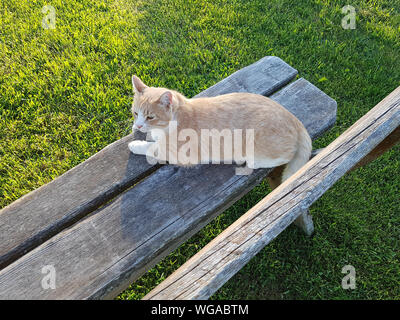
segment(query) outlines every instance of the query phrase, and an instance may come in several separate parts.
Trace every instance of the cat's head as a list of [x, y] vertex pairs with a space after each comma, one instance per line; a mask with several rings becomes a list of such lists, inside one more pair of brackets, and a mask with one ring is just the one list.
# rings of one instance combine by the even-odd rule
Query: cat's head
[[139, 130], [142, 132], [147, 132], [155, 128], [162, 129], [167, 129], [170, 121], [172, 120], [173, 111], [177, 102], [173, 91], [164, 88], [148, 87], [136, 76], [132, 76], [132, 82], [135, 94], [134, 97], [134, 101], [132, 107], [132, 111], [134, 118], [133, 130]]

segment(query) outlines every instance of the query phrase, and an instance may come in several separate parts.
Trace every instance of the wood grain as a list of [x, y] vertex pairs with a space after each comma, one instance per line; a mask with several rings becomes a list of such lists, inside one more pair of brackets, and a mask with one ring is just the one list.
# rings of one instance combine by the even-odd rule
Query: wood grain
[[277, 91], [292, 80], [297, 75], [297, 71], [277, 57], [273, 56], [268, 56], [261, 59], [255, 63], [240, 70], [227, 77], [222, 81], [205, 90], [194, 97], [210, 97], [235, 92], [244, 92], [255, 93], [268, 96]]
[[353, 170], [357, 169], [360, 167], [364, 166], [373, 161], [379, 157], [391, 148], [396, 145], [400, 143], [400, 127], [398, 127], [389, 135], [377, 146], [359, 162], [351, 169]]
[[84, 162], [63, 174], [58, 178], [26, 195], [0, 211], [0, 269], [16, 259], [34, 247], [40, 244], [61, 230], [71, 225], [101, 205], [137, 182], [142, 178], [157, 168], [148, 164], [145, 158], [131, 156], [125, 145], [134, 138], [132, 134], [115, 142], [102, 150]]
[[[51, 182], [33, 191], [6, 207], [0, 210], [0, 269], [9, 264], [27, 252], [74, 223], [134, 184], [158, 168], [159, 166], [150, 166], [144, 157], [132, 155], [127, 148], [127, 142], [133, 140], [133, 136], [129, 135], [110, 145], [76, 167], [67, 172]], [[283, 86], [296, 76], [297, 71], [277, 57], [265, 57], [255, 63], [236, 72], [205, 91], [196, 96], [208, 96], [237, 91], [249, 91], [261, 94], [274, 91]], [[137, 134], [139, 139], [144, 139], [141, 135]]]
[[[212, 219], [259, 183], [270, 171], [270, 169], [255, 170], [250, 176], [235, 176], [235, 165], [201, 165], [190, 168], [185, 168], [168, 165], [162, 167], [89, 217], [67, 230], [58, 234], [7, 267], [0, 272], [0, 299], [93, 299], [113, 297], [178, 246], [208, 223]], [[280, 103], [290, 110], [296, 109], [296, 114], [305, 120], [306, 128], [310, 127], [311, 136], [317, 136], [327, 129], [326, 123], [332, 123], [336, 115], [336, 102], [304, 79], [299, 79], [272, 97], [278, 97]], [[57, 273], [56, 290], [44, 290], [40, 284], [44, 275], [39, 271], [46, 265], [53, 265]], [[320, 113], [321, 119], [316, 115], [306, 117], [299, 113], [309, 114], [313, 112]], [[298, 100], [291, 100], [291, 92], [296, 92]], [[311, 121], [318, 121], [322, 123], [321, 129]]]
[[207, 299], [237, 272], [266, 245], [271, 241], [291, 223], [340, 178], [400, 125], [400, 86], [386, 98], [311, 160], [301, 169], [272, 192], [211, 242], [147, 295], [143, 299]]

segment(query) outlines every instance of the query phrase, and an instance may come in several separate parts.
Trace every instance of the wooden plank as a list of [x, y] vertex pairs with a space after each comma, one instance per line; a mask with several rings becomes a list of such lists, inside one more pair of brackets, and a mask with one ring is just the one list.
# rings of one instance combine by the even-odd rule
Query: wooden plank
[[[351, 170], [355, 170], [370, 163], [382, 155], [387, 151], [400, 143], [400, 126], [399, 126], [380, 143], [369, 153], [362, 159], [356, 164], [354, 166]], [[312, 157], [313, 157], [322, 151], [324, 149], [319, 149], [317, 150], [313, 150], [312, 153]], [[272, 172], [270, 175], [271, 176]]]
[[400, 124], [400, 86], [392, 93], [345, 132], [295, 174], [266, 197], [201, 250], [169, 277], [147, 295], [143, 299], [207, 299], [238, 271], [267, 244], [271, 241], [291, 223], [341, 177], [374, 148]]
[[[268, 56], [261, 59], [255, 63], [240, 70], [227, 77], [222, 81], [205, 90], [194, 97], [210, 97], [235, 92], [246, 92], [255, 93], [268, 96], [280, 89], [296, 76], [297, 71], [285, 63], [284, 64], [280, 58], [273, 56]], [[288, 73], [292, 77], [287, 77]]]
[[[67, 172], [58, 178], [26, 195], [0, 211], [0, 269], [7, 265], [62, 230], [66, 228], [118, 194], [125, 190], [159, 167], [148, 164], [145, 157], [132, 155], [126, 146], [127, 142], [133, 140], [132, 134], [110, 145], [81, 164]], [[271, 92], [283, 86], [296, 76], [297, 71], [277, 57], [266, 57], [249, 66], [236, 72], [204, 92], [196, 96], [205, 96], [245, 90], [257, 93]]]
[[84, 162], [63, 174], [58, 178], [26, 195], [4, 208], [0, 212], [0, 269], [21, 256], [32, 248], [37, 246], [61, 230], [71, 225], [94, 209], [131, 186], [157, 167], [149, 165], [146, 159], [135, 157], [127, 151], [126, 144], [134, 138], [131, 134], [111, 144]]
[[[167, 165], [161, 168], [88, 218], [49, 240], [0, 272], [0, 299], [80, 299], [113, 297], [206, 224], [219, 213], [229, 206], [246, 193], [268, 174], [269, 169], [256, 170], [249, 176], [235, 175], [235, 165], [201, 165], [191, 168], [185, 168]], [[292, 88], [302, 88], [304, 95], [298, 94], [300, 101], [292, 102], [296, 105], [302, 102], [301, 97], [314, 96], [314, 100], [309, 100], [304, 104], [302, 112], [318, 112], [321, 108], [324, 119], [327, 115], [325, 108], [330, 109], [329, 118], [335, 118], [337, 103], [304, 79], [300, 79], [282, 90], [290, 93]], [[44, 290], [40, 285], [43, 276], [40, 271], [45, 265], [53, 265], [57, 274], [56, 290]], [[279, 94], [280, 102], [290, 110], [294, 106], [285, 102], [285, 95]], [[321, 132], [313, 125], [312, 135], [317, 137]]]
[[[313, 222], [312, 217], [309, 212], [309, 210], [307, 210], [301, 214], [294, 222], [294, 224], [302, 230], [306, 235], [310, 236], [313, 234], [314, 230], [314, 226]], [[269, 184], [272, 190], [273, 190], [279, 186], [282, 182], [282, 174], [285, 167], [286, 166], [280, 166], [275, 168], [274, 168], [267, 178]], [[310, 158], [314, 157], [318, 151], [314, 150], [313, 150], [311, 155]]]
[[400, 126], [397, 128], [389, 135], [377, 146], [366, 156], [351, 169], [354, 170], [360, 167], [364, 166], [373, 161], [384, 153], [391, 148], [396, 145], [400, 143]]
[[[298, 112], [302, 110], [296, 110], [302, 108], [302, 104], [296, 104], [296, 101], [299, 101], [299, 95], [302, 91], [301, 85], [297, 86], [290, 87], [290, 92], [284, 93], [282, 91], [277, 94], [275, 98], [279, 100], [279, 96], [283, 94], [289, 96], [290, 102], [294, 107], [291, 111], [296, 114], [300, 114], [298, 118], [304, 123], [307, 123], [307, 128], [309, 132], [313, 132], [316, 130], [315, 126], [321, 129], [329, 128], [333, 125], [337, 118], [332, 119], [329, 115], [329, 109], [325, 109], [321, 111], [321, 113], [316, 112], [316, 110], [310, 110], [310, 113], [306, 113]], [[305, 212], [300, 215], [293, 223], [305, 232], [305, 234], [309, 236], [314, 232], [314, 226], [311, 215], [309, 213], [307, 209]], [[273, 190], [280, 182], [278, 183], [277, 175], [278, 170], [273, 171], [272, 176], [269, 180], [270, 185]], [[308, 102], [313, 101], [314, 97], [310, 94], [308, 97], [301, 96], [302, 101]], [[327, 113], [325, 118], [321, 116], [323, 112]]]
[[[351, 170], [355, 170], [370, 163], [382, 155], [387, 151], [400, 143], [400, 126], [399, 126], [380, 143], [369, 153], [354, 166]], [[312, 153], [312, 157], [313, 157], [322, 151], [324, 149], [319, 149], [317, 150], [313, 150]]]
[[[330, 104], [325, 108], [315, 98], [320, 98], [322, 102], [327, 96], [321, 91], [317, 94], [315, 90], [309, 90], [307, 89], [309, 85], [308, 81], [301, 79], [301, 81], [297, 81], [296, 85], [288, 86], [283, 90], [281, 90], [272, 96], [275, 101], [280, 102], [284, 100], [286, 104], [291, 106], [290, 111], [297, 116], [300, 121], [304, 124], [311, 136], [315, 139], [317, 138], [333, 126], [336, 120], [336, 102], [331, 99], [326, 103]], [[308, 112], [303, 112], [304, 105], [308, 106]], [[331, 116], [334, 107], [335, 117]]]

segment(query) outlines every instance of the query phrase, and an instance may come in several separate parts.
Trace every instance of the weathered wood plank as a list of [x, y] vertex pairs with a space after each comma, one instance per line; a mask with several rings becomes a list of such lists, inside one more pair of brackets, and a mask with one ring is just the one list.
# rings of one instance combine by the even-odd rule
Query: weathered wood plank
[[0, 211], [0, 269], [22, 255], [29, 250], [43, 242], [61, 230], [71, 225], [97, 207], [131, 186], [157, 167], [149, 165], [146, 159], [137, 157], [132, 159], [126, 148], [126, 143], [132, 140], [133, 135], [131, 134], [111, 144], [84, 162], [63, 174], [58, 178], [26, 195], [11, 204]]
[[351, 169], [353, 170], [357, 169], [360, 167], [364, 166], [373, 161], [379, 157], [388, 150], [394, 146], [400, 143], [400, 126], [397, 128], [389, 135], [377, 146], [359, 162]]
[[[0, 272], [0, 299], [70, 299], [109, 298], [116, 295], [138, 277], [200, 229], [218, 214], [246, 193], [268, 174], [269, 169], [256, 170], [249, 176], [235, 176], [235, 165], [201, 165], [191, 168], [181, 168], [169, 165], [161, 168], [88, 218], [52, 238]], [[282, 90], [289, 95], [278, 94], [280, 102], [290, 110], [299, 104], [303, 105], [302, 113], [319, 112], [325, 117], [334, 119], [336, 115], [336, 102], [305, 80], [300, 79]], [[57, 273], [56, 290], [44, 290], [40, 285], [43, 275], [39, 271], [46, 265], [53, 265]], [[298, 93], [298, 101], [291, 101], [289, 94], [293, 88], [301, 88], [303, 94]], [[317, 127], [306, 120], [306, 126], [312, 126], [311, 136], [317, 136], [322, 133]], [[307, 97], [303, 104], [302, 96]], [[313, 95], [314, 101], [308, 98]]]
[[255, 93], [268, 96], [280, 89], [296, 76], [297, 71], [285, 63], [284, 64], [280, 58], [273, 56], [268, 56], [261, 59], [255, 63], [240, 70], [227, 77], [222, 81], [205, 90], [194, 97], [210, 97], [235, 92], [246, 92]]
[[[380, 143], [369, 153], [354, 166], [351, 170], [355, 170], [359, 168], [368, 164], [378, 158], [382, 155], [387, 151], [400, 143], [400, 126], [399, 126]], [[312, 150], [312, 157], [320, 153], [323, 149]]]
[[[149, 165], [144, 157], [131, 155], [126, 145], [127, 141], [133, 140], [131, 134], [105, 148], [81, 164], [67, 172], [58, 178], [26, 195], [0, 211], [0, 269], [13, 261], [78, 220], [115, 196], [136, 183], [142, 178], [160, 167]], [[277, 57], [265, 57], [255, 63], [238, 71], [197, 96], [205, 96], [245, 90], [261, 94], [267, 92], [272, 92], [282, 87], [296, 76], [297, 71]]]
[[[317, 94], [312, 90], [305, 90], [309, 85], [308, 80], [300, 79], [302, 81], [297, 81], [296, 85], [288, 86], [283, 90], [281, 90], [272, 96], [275, 101], [279, 102], [283, 99], [285, 99], [285, 103], [293, 107], [289, 110], [298, 117], [306, 127], [308, 131], [313, 137], [315, 139], [319, 137], [316, 134], [318, 131], [320, 135], [333, 126], [336, 120], [336, 116], [332, 117], [332, 101], [327, 102], [331, 105], [325, 108], [315, 99], [317, 98], [324, 99], [324, 95], [322, 91]], [[308, 112], [304, 112], [303, 107], [305, 105], [309, 106]]]
[[271, 241], [291, 223], [341, 177], [366, 155], [397, 127], [400, 125], [400, 86], [374, 108], [358, 121], [295, 174], [267, 196], [188, 261], [169, 277], [147, 295], [143, 299], [207, 299], [238, 271], [267, 244]]
[[[309, 212], [309, 210], [307, 210], [299, 216], [294, 222], [294, 224], [302, 230], [306, 235], [310, 236], [313, 234], [314, 230], [314, 226], [313, 222], [312, 217]], [[273, 190], [279, 186], [282, 182], [282, 174], [285, 167], [285, 165], [274, 168], [272, 171], [268, 176], [267, 179], [272, 190]], [[313, 151], [310, 158], [314, 157], [317, 153], [318, 151], [314, 150]]]
[[[336, 120], [329, 117], [329, 110], [327, 109], [320, 111], [327, 113], [327, 117], [320, 119], [320, 114], [317, 113], [316, 110], [310, 110], [309, 114], [298, 112], [298, 108], [302, 109], [302, 105], [298, 104], [296, 106], [296, 101], [299, 101], [299, 95], [302, 91], [301, 85], [298, 86], [294, 86], [290, 88], [290, 92], [285, 93], [281, 91], [277, 94], [275, 98], [278, 99], [281, 94], [286, 94], [290, 97], [290, 101], [294, 106], [293, 110], [290, 110], [295, 114], [299, 113], [300, 115], [298, 117], [303, 123], [307, 123], [307, 129], [311, 132], [315, 131], [315, 127], [314, 129], [313, 126], [323, 129], [324, 128], [329, 128], [333, 125]], [[314, 231], [314, 227], [311, 215], [309, 214], [308, 209], [294, 221], [294, 224], [304, 231], [309, 237]], [[281, 182], [277, 183], [277, 171], [274, 170], [273, 175], [269, 180], [270, 186], [274, 189]], [[313, 101], [314, 97], [311, 93], [308, 97], [301, 96], [302, 100], [306, 101], [308, 100]]]

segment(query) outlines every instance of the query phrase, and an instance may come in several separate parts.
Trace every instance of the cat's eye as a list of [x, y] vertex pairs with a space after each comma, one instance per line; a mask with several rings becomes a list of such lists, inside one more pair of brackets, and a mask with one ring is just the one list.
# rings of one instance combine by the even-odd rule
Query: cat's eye
[[156, 117], [152, 116], [148, 116], [147, 115], [146, 120], [152, 120]]
[[134, 116], [137, 117], [138, 115], [138, 113], [136, 112], [134, 112]]

